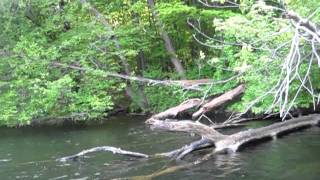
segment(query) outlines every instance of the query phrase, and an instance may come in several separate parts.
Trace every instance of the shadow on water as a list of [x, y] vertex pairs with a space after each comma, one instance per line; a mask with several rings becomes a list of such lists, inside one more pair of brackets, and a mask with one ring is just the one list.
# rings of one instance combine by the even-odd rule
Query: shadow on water
[[[168, 151], [179, 147], [191, 141], [190, 136], [179, 133], [166, 133], [151, 131], [143, 122], [146, 117], [133, 117], [127, 116], [111, 120], [101, 126], [79, 127], [38, 128], [6, 129], [0, 129], [0, 179], [109, 179], [113, 178], [149, 174], [169, 165], [188, 163], [209, 151], [204, 150], [191, 154], [183, 161], [178, 162], [165, 159], [138, 159], [105, 153], [99, 153], [91, 154], [77, 161], [72, 161], [64, 163], [56, 162], [55, 159], [68, 155], [74, 154], [84, 149], [105, 145], [120, 147], [124, 149], [150, 154]], [[164, 176], [156, 179], [292, 179], [317, 179], [320, 175], [320, 159], [318, 155], [320, 151], [320, 141], [319, 143], [320, 128], [312, 128], [300, 132], [294, 133], [277, 140], [273, 140], [257, 145], [248, 146], [240, 152], [232, 154], [220, 154], [213, 157], [210, 161], [195, 167]], [[245, 128], [255, 128], [266, 124], [266, 122], [252, 122]], [[233, 133], [238, 130], [227, 130], [227, 133]]]

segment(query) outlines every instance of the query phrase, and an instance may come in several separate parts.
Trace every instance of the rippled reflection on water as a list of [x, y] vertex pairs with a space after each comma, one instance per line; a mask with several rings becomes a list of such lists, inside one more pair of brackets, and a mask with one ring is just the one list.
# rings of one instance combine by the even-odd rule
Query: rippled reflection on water
[[[75, 162], [71, 161], [66, 163], [53, 161], [57, 158], [76, 153], [84, 149], [96, 146], [105, 145], [115, 146], [134, 151], [150, 154], [172, 150], [190, 142], [190, 136], [179, 133], [170, 133], [152, 132], [144, 124], [142, 118], [130, 117], [120, 117], [111, 121], [101, 127], [63, 128], [21, 129], [0, 129], [0, 175], [1, 179], [104, 179], [149, 174], [169, 165], [185, 163], [202, 155], [205, 151], [197, 152], [180, 162], [170, 161], [166, 159], [137, 159], [104, 153], [91, 154]], [[244, 148], [241, 152], [226, 155], [222, 154], [214, 156], [211, 160], [199, 166], [157, 178], [161, 179], [282, 179], [318, 179], [320, 175], [320, 159], [319, 155], [320, 149], [320, 128], [313, 128], [304, 131], [291, 134], [280, 139]], [[253, 122], [249, 127], [256, 127], [262, 123]]]

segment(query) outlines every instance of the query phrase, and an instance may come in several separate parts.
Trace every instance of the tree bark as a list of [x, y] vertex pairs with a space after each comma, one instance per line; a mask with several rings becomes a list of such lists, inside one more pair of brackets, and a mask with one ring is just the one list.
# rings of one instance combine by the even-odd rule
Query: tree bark
[[243, 131], [230, 135], [220, 141], [215, 142], [215, 147], [216, 145], [215, 151], [219, 151], [218, 152], [226, 150], [230, 150], [233, 152], [239, 151], [239, 147], [253, 141], [258, 141], [262, 139], [269, 138], [275, 139], [278, 136], [280, 136], [287, 133], [293, 132], [301, 128], [304, 128], [314, 126], [319, 124], [320, 122], [320, 116], [317, 114], [313, 115], [310, 115], [297, 118], [273, 124], [265, 127]]
[[[244, 92], [245, 88], [246, 87], [242, 84], [237, 87], [211, 100], [208, 100], [204, 101], [198, 98], [195, 98], [187, 100], [176, 106], [154, 115], [149, 119], [145, 122], [148, 123], [149, 120], [155, 119], [160, 120], [164, 120], [168, 118], [175, 118], [180, 114], [185, 112], [193, 108], [197, 108], [202, 104], [203, 104], [199, 110], [194, 113], [193, 112], [192, 118], [195, 119], [202, 115], [203, 114], [208, 112], [215, 108], [216, 108], [229, 101], [234, 99], [236, 97]], [[203, 84], [201, 83], [206, 83], [210, 82], [206, 79], [201, 79], [199, 80], [182, 80], [179, 82], [185, 86], [189, 86], [195, 83], [194, 85], [198, 83]]]
[[[149, 108], [149, 102], [147, 97], [145, 93], [144, 92], [144, 86], [143, 84], [138, 82], [137, 84], [138, 88], [139, 97], [141, 97], [140, 100], [141, 105], [139, 106], [143, 107], [142, 111], [147, 111], [145, 110]], [[137, 77], [143, 77], [144, 62], [145, 62], [144, 54], [142, 50], [140, 50], [138, 54], [137, 61], [137, 73], [136, 71]]]
[[196, 112], [192, 115], [192, 119], [196, 119], [197, 118], [203, 114], [204, 114], [219, 106], [220, 106], [225, 103], [229, 101], [234, 99], [236, 97], [244, 92], [245, 88], [246, 87], [242, 84], [237, 87], [227, 92], [205, 104]]
[[[103, 14], [100, 13], [97, 9], [93, 7], [85, 0], [81, 0], [79, 1], [83, 4], [89, 4], [89, 10], [94, 16], [95, 14], [96, 19], [100, 21], [105, 27], [108, 32], [111, 32], [111, 34], [110, 38], [114, 43], [117, 50], [121, 51], [121, 46], [111, 26], [106, 18], [104, 18]], [[128, 79], [126, 82], [126, 92], [132, 101], [136, 101], [134, 97], [134, 94], [143, 95], [145, 95], [144, 94], [140, 88], [137, 89], [138, 92], [136, 94], [132, 87], [131, 83]], [[129, 64], [126, 58], [120, 53], [118, 53], [118, 56], [119, 58], [125, 73], [125, 75], [130, 76], [132, 75], [132, 72]], [[137, 103], [143, 111], [145, 108], [145, 107], [142, 103], [138, 102]], [[138, 99], [142, 99], [144, 98], [140, 98]]]
[[183, 120], [185, 121], [164, 121], [153, 119], [146, 122], [154, 129], [182, 132], [193, 133], [211, 141], [215, 146], [215, 151], [222, 152], [226, 150], [234, 152], [238, 151], [239, 147], [249, 142], [260, 140], [266, 138], [275, 138], [280, 135], [294, 131], [298, 129], [312, 126], [320, 124], [320, 117], [317, 113], [316, 115], [310, 115], [297, 118], [273, 124], [265, 127], [243, 131], [229, 135], [224, 135], [215, 130], [215, 126], [211, 127], [198, 122]]
[[169, 120], [165, 121], [154, 119], [149, 119], [149, 120], [145, 122], [150, 125], [152, 129], [157, 129], [162, 130], [173, 131], [182, 132], [193, 133], [198, 135], [213, 142], [215, 142], [221, 140], [225, 138], [225, 135], [222, 134], [217, 131], [213, 128], [209, 126], [205, 125], [201, 123], [187, 120], [179, 121], [173, 121]]
[[[138, 82], [137, 84], [138, 88], [138, 96], [141, 97], [139, 101], [140, 101], [141, 105], [139, 106], [143, 107], [142, 111], [144, 112], [149, 108], [149, 104], [148, 99], [145, 93], [144, 92], [144, 86], [143, 84]], [[138, 55], [136, 59], [137, 61], [137, 69], [136, 73], [138, 77], [143, 77], [143, 73], [145, 66], [145, 57], [144, 53], [142, 49], [140, 49]], [[139, 15], [133, 11], [132, 10], [132, 15], [133, 21], [138, 27], [140, 23], [139, 19]], [[133, 2], [135, 2], [134, 0]]]
[[161, 112], [152, 116], [151, 118], [155, 119], [164, 120], [162, 119], [172, 118], [176, 118], [178, 114], [182, 113], [186, 111], [195, 107], [199, 106], [202, 101], [200, 100], [202, 99], [194, 98], [195, 99], [190, 99], [186, 101], [183, 102], [177, 106], [171, 108], [166, 110], [167, 111]]
[[168, 34], [164, 29], [160, 19], [157, 11], [155, 7], [155, 3], [154, 0], [147, 0], [148, 5], [150, 10], [151, 10], [153, 17], [155, 18], [156, 26], [159, 29], [161, 36], [165, 43], [165, 47], [170, 57], [171, 63], [174, 65], [175, 69], [179, 75], [182, 79], [186, 79], [185, 70], [182, 65], [180, 60], [179, 60], [173, 45], [171, 40]]

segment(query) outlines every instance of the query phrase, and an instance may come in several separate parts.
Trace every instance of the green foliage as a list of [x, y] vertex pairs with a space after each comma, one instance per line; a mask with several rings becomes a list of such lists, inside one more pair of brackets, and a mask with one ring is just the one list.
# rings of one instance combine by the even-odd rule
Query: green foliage
[[[76, 3], [69, 3], [64, 7], [64, 11], [60, 13], [55, 8], [58, 2], [39, 1], [31, 4], [23, 4], [19, 7], [19, 11], [23, 11], [25, 7], [30, 7], [34, 13], [37, 13], [37, 20], [33, 19], [37, 23], [31, 22], [29, 30], [23, 30], [16, 42], [11, 42], [15, 45], [8, 48], [10, 51], [10, 56], [1, 59], [1, 68], [6, 72], [6, 78], [2, 81], [7, 81], [8, 85], [1, 86], [1, 101], [3, 101], [0, 111], [1, 112], [0, 123], [8, 126], [29, 124], [32, 120], [50, 117], [65, 117], [74, 120], [80, 120], [95, 119], [104, 116], [113, 106], [112, 94], [123, 91], [123, 87], [118, 87], [119, 82], [112, 80], [108, 80], [99, 73], [91, 72], [84, 72], [61, 67], [56, 67], [53, 63], [61, 63], [89, 68], [99, 65], [102, 69], [106, 69], [114, 71], [118, 70], [119, 66], [113, 56], [105, 60], [104, 52], [99, 51], [93, 46], [104, 46], [100, 41], [101, 36], [106, 36], [107, 34], [99, 23], [93, 23], [91, 15], [82, 10], [81, 6]], [[24, 20], [18, 21], [30, 25], [30, 21], [24, 17], [16, 17]], [[66, 28], [66, 23], [70, 26]]]
[[[125, 81], [105, 76], [106, 72], [123, 73], [124, 69], [119, 57], [125, 57], [134, 76], [141, 74], [145, 77], [162, 80], [179, 78], [170, 61], [154, 17], [144, 0], [126, 1], [115, 0], [107, 4], [101, 0], [91, 0], [86, 6], [77, 1], [66, 1], [61, 5], [62, 0], [40, 0], [36, 1], [14, 0], [2, 0], [0, 6], [0, 125], [10, 126], [27, 125], [33, 121], [61, 117], [76, 120], [91, 120], [104, 117], [120, 102], [127, 98], [125, 91], [126, 85]], [[279, 49], [277, 58], [271, 58], [271, 50], [286, 42], [292, 37], [292, 30], [287, 20], [282, 19], [278, 10], [260, 1], [241, 0], [240, 9], [213, 9], [201, 7], [196, 1], [160, 0], [156, 2], [156, 8], [165, 30], [169, 35], [178, 56], [186, 70], [188, 79], [202, 79], [207, 78], [219, 81], [235, 77], [225, 83], [219, 83], [212, 86], [205, 86], [201, 92], [195, 92], [175, 87], [145, 86], [145, 93], [150, 105], [145, 111], [157, 112], [180, 103], [191, 97], [201, 97], [220, 94], [242, 83], [246, 83], [246, 91], [240, 101], [230, 106], [231, 110], [242, 111], [255, 99], [269, 90], [279, 80], [280, 66], [289, 49], [285, 48]], [[319, 2], [315, 0], [310, 1], [286, 0], [288, 9], [293, 9], [306, 18], [318, 8], [312, 20], [316, 22], [320, 20]], [[272, 104], [273, 98], [269, 95], [251, 109], [255, 113], [261, 113]], [[307, 107], [314, 100], [303, 90], [296, 101], [294, 107]], [[313, 65], [310, 79], [316, 92], [320, 90], [319, 75], [319, 68]], [[108, 30], [90, 11], [90, 5], [98, 10], [111, 26]], [[130, 106], [130, 111], [140, 111], [139, 92], [135, 94]], [[202, 36], [188, 25], [187, 20], [195, 23], [203, 33], [207, 34], [212, 40]], [[292, 82], [292, 95], [299, 87], [299, 82]], [[193, 39], [194, 35], [209, 46], [203, 46]], [[307, 68], [307, 64], [303, 64], [299, 70], [302, 74]], [[138, 83], [132, 83], [133, 89], [138, 89]], [[115, 37], [121, 47], [116, 48]], [[303, 46], [304, 50], [311, 49], [307, 46]], [[67, 66], [80, 68], [75, 69]]]

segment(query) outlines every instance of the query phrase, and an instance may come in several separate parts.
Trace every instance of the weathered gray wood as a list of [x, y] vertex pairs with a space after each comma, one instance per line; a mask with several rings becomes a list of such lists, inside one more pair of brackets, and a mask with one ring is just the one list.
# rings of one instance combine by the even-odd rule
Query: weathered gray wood
[[[158, 80], [146, 78], [145, 77], [131, 76], [125, 74], [121, 74], [112, 72], [103, 72], [105, 73], [101, 76], [108, 77], [113, 77], [131, 81], [134, 81], [148, 84], [149, 85], [154, 85], [173, 86], [180, 87], [184, 89], [199, 91], [201, 91], [201, 89], [199, 86], [203, 85], [207, 85], [212, 83], [214, 84], [218, 84], [223, 83], [224, 80], [220, 81], [210, 81], [206, 82], [195, 80]], [[51, 64], [55, 67], [69, 68], [81, 71], [92, 72], [96, 70], [96, 69], [85, 68], [77, 66], [59, 63], [57, 62], [52, 62]], [[185, 82], [188, 81], [188, 83]]]
[[244, 84], [241, 84], [235, 88], [225, 93], [220, 96], [217, 97], [205, 104], [196, 112], [192, 115], [192, 119], [196, 119], [197, 118], [203, 114], [204, 114], [216, 108], [229, 101], [234, 99], [234, 98], [238, 96], [244, 92], [245, 88]]
[[98, 146], [100, 147], [96, 147], [84, 150], [74, 155], [72, 155], [64, 157], [57, 159], [57, 161], [64, 162], [70, 160], [75, 160], [86, 155], [87, 154], [95, 152], [106, 151], [111, 152], [114, 154], [120, 154], [135, 157], [144, 158], [148, 158], [149, 156], [145, 154], [136, 152], [129, 151], [123, 150], [122, 149], [110, 146]]
[[166, 120], [164, 121], [156, 119], [152, 119], [150, 118], [146, 123], [152, 126], [150, 127], [154, 129], [182, 132], [192, 133], [196, 134], [206, 139], [208, 139], [214, 142], [222, 139], [226, 136], [222, 134], [217, 131], [213, 128], [209, 126], [205, 125], [201, 123], [187, 120], [179, 121]]
[[216, 149], [215, 150], [217, 151], [230, 150], [234, 152], [238, 150], [240, 146], [252, 141], [254, 141], [270, 137], [271, 138], [276, 138], [279, 134], [286, 133], [293, 131], [296, 131], [297, 129], [316, 125], [320, 123], [320, 115], [316, 114], [316, 115], [303, 116], [303, 117], [293, 119], [282, 122], [276, 123], [273, 124], [265, 127], [243, 131], [227, 136], [223, 139], [215, 142]]
[[[190, 121], [186, 120], [180, 121], [163, 121], [155, 119], [150, 119], [147, 123], [151, 125], [151, 128], [170, 131], [184, 132], [197, 134], [203, 138], [207, 139], [214, 143], [215, 147], [215, 151], [222, 151], [226, 150], [234, 152], [238, 150], [240, 146], [249, 142], [262, 139], [267, 137], [273, 138], [277, 137], [279, 134], [284, 133], [291, 131], [294, 131], [299, 128], [302, 128], [319, 124], [320, 120], [320, 115], [308, 115], [310, 116], [305, 116], [273, 124], [265, 127], [243, 131], [230, 135], [224, 135], [220, 133], [214, 129], [215, 127], [211, 127], [198, 122]], [[219, 127], [219, 125], [216, 126]]]
[[184, 157], [189, 153], [198, 149], [203, 148], [209, 147], [213, 145], [212, 142], [207, 139], [200, 138], [202, 139], [193, 142], [188, 145], [186, 145], [178, 149], [173, 150], [168, 152], [156, 154], [155, 156], [173, 157], [178, 157], [175, 159], [180, 160]]
[[161, 112], [152, 116], [151, 118], [156, 119], [162, 120], [160, 119], [174, 118], [180, 113], [182, 113], [186, 111], [195, 107], [199, 106], [202, 101], [200, 100], [202, 99], [195, 98], [194, 99], [190, 99], [176, 106], [166, 110], [166, 111]]
[[[301, 117], [283, 122], [277, 123], [264, 127], [245, 131], [226, 136], [222, 139], [218, 141], [214, 142], [215, 146], [215, 150], [208, 154], [195, 160], [195, 161], [180, 165], [174, 166], [169, 167], [151, 174], [142, 176], [138, 176], [126, 178], [127, 179], [152, 179], [161, 176], [169, 174], [177, 171], [195, 166], [207, 161], [214, 155], [221, 152], [233, 152], [238, 150], [240, 146], [252, 141], [262, 139], [266, 137], [275, 137], [281, 133], [290, 132], [297, 130], [301, 128], [319, 125], [320, 121], [320, 114], [316, 114], [312, 115]], [[181, 151], [178, 152], [181, 153]]]

